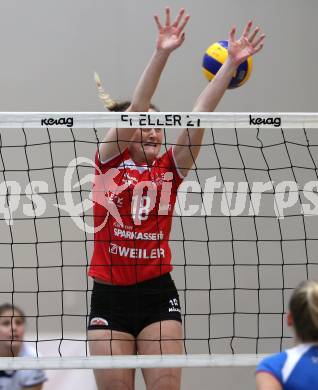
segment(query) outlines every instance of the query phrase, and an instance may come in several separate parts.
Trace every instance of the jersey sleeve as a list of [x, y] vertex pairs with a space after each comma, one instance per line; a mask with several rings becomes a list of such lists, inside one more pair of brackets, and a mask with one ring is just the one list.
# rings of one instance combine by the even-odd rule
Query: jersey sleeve
[[38, 370], [22, 370], [21, 386], [26, 387], [32, 387], [43, 383], [47, 380], [47, 376], [43, 370], [38, 369]]
[[169, 148], [161, 157], [160, 166], [164, 168], [167, 172], [170, 171], [173, 173], [173, 181], [176, 186], [177, 189], [179, 186], [183, 181], [185, 177], [182, 174], [176, 164], [175, 158], [174, 156], [173, 147], [169, 147]]
[[[47, 377], [44, 371], [40, 369], [35, 369], [37, 370], [24, 370], [20, 371], [20, 385], [23, 387], [32, 387], [40, 384], [46, 381]], [[34, 357], [38, 356], [35, 350], [29, 346], [23, 344], [21, 356], [30, 357]]]
[[99, 150], [96, 151], [95, 158], [95, 165], [104, 171], [107, 171], [107, 169], [114, 168], [116, 168], [120, 163], [124, 161], [124, 159], [128, 157], [129, 153], [127, 148], [117, 154], [104, 161], [101, 161], [100, 158]]
[[256, 369], [256, 373], [262, 372], [266, 372], [274, 376], [280, 383], [283, 387], [282, 370], [285, 362], [287, 358], [287, 356], [286, 352], [281, 352], [283, 353], [276, 354], [268, 357], [262, 360]]

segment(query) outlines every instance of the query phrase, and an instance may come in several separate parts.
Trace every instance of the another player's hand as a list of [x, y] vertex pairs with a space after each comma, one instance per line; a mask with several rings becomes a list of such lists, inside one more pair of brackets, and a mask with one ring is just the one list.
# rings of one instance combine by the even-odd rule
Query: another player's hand
[[229, 57], [237, 66], [244, 62], [248, 57], [253, 55], [259, 52], [263, 47], [263, 42], [265, 38], [265, 34], [258, 35], [261, 29], [257, 26], [251, 34], [252, 22], [253, 21], [249, 21], [246, 25], [243, 32], [241, 37], [237, 41], [235, 37], [236, 31], [236, 27], [232, 28], [229, 35], [229, 42], [228, 51]]
[[170, 8], [166, 7], [165, 11], [166, 15], [165, 25], [162, 25], [157, 14], [154, 18], [158, 28], [159, 34], [157, 41], [157, 49], [166, 51], [170, 52], [181, 46], [185, 38], [184, 29], [190, 17], [189, 15], [184, 16], [186, 10], [181, 9], [174, 22], [171, 25], [170, 16]]

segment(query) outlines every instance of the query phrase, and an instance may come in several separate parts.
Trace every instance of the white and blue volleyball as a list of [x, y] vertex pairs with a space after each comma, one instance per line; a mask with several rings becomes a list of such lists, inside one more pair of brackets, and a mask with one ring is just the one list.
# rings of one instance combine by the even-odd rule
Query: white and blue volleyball
[[[210, 81], [214, 78], [218, 71], [226, 60], [228, 56], [228, 40], [224, 40], [215, 43], [208, 47], [203, 58], [203, 62], [202, 66], [205, 77]], [[229, 85], [230, 89], [239, 87], [243, 85], [249, 79], [252, 69], [252, 57], [248, 57], [248, 59], [241, 64], [240, 64]]]

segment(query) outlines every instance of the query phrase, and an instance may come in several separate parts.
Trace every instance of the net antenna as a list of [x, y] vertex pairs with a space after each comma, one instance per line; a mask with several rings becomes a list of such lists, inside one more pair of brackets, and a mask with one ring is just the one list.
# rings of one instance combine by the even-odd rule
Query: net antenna
[[[256, 365], [265, 353], [281, 350], [291, 344], [291, 334], [283, 323], [291, 290], [302, 280], [318, 278], [318, 176], [318, 113], [193, 113], [181, 112], [113, 113], [38, 112], [34, 113], [0, 113], [1, 148], [0, 153], [1, 178], [0, 191], [0, 243], [2, 258], [0, 269], [0, 304], [8, 302], [23, 308], [29, 325], [25, 341], [35, 347], [37, 358], [0, 358], [0, 370], [33, 369], [184, 367], [230, 366]], [[110, 127], [165, 128], [165, 137], [162, 152], [177, 143], [178, 128], [206, 128], [199, 157], [178, 191], [170, 243], [172, 252], [173, 276], [181, 299], [185, 355], [175, 356], [121, 356], [101, 357], [89, 356], [86, 331], [92, 282], [87, 275], [93, 244], [92, 188], [94, 180], [94, 156], [105, 135], [105, 130]]]

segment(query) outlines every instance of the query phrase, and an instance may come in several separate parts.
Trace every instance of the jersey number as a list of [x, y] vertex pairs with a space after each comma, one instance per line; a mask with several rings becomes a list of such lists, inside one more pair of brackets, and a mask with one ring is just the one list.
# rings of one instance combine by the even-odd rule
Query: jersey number
[[149, 213], [153, 207], [153, 205], [151, 205], [151, 200], [149, 196], [141, 196], [137, 195], [132, 197], [132, 214], [134, 221], [135, 225], [140, 225], [142, 220], [143, 221], [147, 220]]

